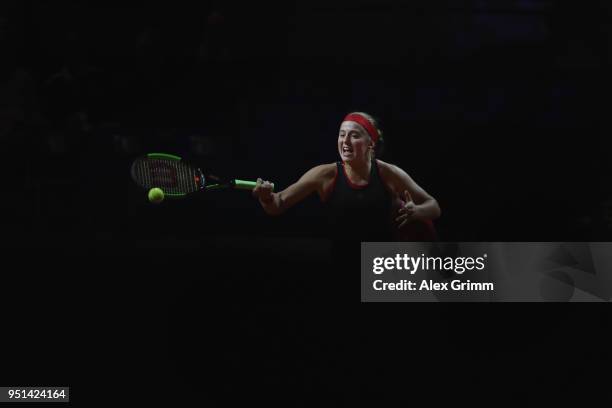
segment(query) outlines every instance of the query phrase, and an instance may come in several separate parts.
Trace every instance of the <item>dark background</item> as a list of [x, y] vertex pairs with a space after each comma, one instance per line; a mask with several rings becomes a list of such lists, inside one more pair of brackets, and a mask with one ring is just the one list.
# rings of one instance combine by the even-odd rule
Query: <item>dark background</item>
[[[224, 192], [153, 206], [129, 178], [130, 161], [144, 152], [167, 150], [226, 175], [247, 179], [262, 177], [286, 188], [312, 166], [337, 160], [336, 134], [343, 115], [357, 109], [380, 117], [387, 142], [383, 159], [400, 166], [439, 201], [443, 215], [435, 224], [443, 241], [605, 241], [611, 237], [609, 106], [611, 10], [607, 2], [500, 1], [418, 2], [401, 5], [388, 1], [289, 2], [275, 7], [226, 1], [177, 6], [148, 4], [115, 6], [102, 2], [5, 1], [0, 7], [0, 140], [3, 156], [4, 312], [15, 328], [6, 328], [7, 350], [15, 350], [4, 374], [7, 384], [72, 384], [75, 398], [90, 399], [97, 383], [139, 384], [165, 398], [177, 397], [159, 385], [177, 387], [185, 401], [255, 396], [322, 399], [383, 398], [402, 384], [445, 376], [490, 385], [491, 371], [520, 372], [533, 383], [549, 379], [545, 367], [559, 374], [555, 392], [567, 392], [592, 362], [609, 358], [599, 346], [606, 316], [601, 312], [532, 308], [522, 316], [505, 309], [467, 308], [359, 305], [355, 270], [331, 266], [330, 242], [314, 196], [280, 218], [267, 217], [247, 192]], [[374, 343], [378, 352], [419, 351], [414, 359], [396, 355], [395, 366], [367, 354]], [[507, 393], [524, 399], [539, 390], [524, 387]], [[345, 255], [348, 264], [357, 259], [358, 249]], [[523, 369], [540, 363], [543, 371]]]

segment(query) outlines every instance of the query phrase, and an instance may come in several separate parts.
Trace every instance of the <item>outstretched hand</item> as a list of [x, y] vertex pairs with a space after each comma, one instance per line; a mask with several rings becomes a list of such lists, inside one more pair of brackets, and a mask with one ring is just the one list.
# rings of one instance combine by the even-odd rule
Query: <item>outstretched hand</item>
[[400, 229], [406, 225], [406, 224], [419, 219], [419, 208], [414, 202], [408, 190], [405, 190], [402, 199], [403, 204], [398, 212], [399, 216], [395, 220], [398, 224], [398, 229]]

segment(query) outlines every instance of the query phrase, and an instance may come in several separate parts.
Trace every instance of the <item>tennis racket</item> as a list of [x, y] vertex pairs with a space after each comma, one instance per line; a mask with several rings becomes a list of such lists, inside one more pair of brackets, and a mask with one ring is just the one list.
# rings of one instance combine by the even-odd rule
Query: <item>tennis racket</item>
[[135, 183], [148, 190], [155, 188], [162, 189], [166, 197], [175, 198], [182, 198], [195, 192], [225, 189], [253, 190], [257, 182], [235, 179], [224, 179], [211, 174], [206, 174], [199, 168], [189, 163], [178, 156], [165, 153], [150, 153], [136, 159], [133, 163], [131, 169], [131, 176]]

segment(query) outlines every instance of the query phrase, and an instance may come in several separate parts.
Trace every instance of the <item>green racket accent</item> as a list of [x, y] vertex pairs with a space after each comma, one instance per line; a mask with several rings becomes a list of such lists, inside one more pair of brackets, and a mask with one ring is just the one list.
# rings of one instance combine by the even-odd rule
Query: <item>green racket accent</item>
[[236, 189], [247, 190], [253, 190], [256, 186], [256, 182], [250, 181], [240, 180], [236, 179], [235, 181], [234, 179], [234, 186]]
[[149, 153], [151, 154], [147, 154], [147, 157], [151, 159], [163, 159], [179, 161], [182, 160], [181, 157], [169, 154], [163, 153]]
[[183, 193], [168, 193], [163, 195], [165, 195], [165, 197], [172, 198], [181, 198], [187, 195]]
[[240, 190], [252, 190], [256, 187], [257, 183], [253, 181], [248, 181], [244, 180], [234, 179], [228, 185], [227, 183], [210, 185], [205, 187], [206, 190], [216, 190], [232, 188]]

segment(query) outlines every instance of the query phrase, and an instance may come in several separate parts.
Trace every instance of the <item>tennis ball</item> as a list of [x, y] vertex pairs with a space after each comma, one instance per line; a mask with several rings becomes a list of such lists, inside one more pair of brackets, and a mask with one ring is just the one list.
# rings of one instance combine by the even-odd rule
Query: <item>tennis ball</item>
[[155, 204], [161, 203], [164, 199], [164, 193], [162, 189], [158, 188], [153, 188], [149, 190], [148, 197], [149, 201]]

